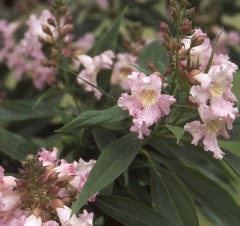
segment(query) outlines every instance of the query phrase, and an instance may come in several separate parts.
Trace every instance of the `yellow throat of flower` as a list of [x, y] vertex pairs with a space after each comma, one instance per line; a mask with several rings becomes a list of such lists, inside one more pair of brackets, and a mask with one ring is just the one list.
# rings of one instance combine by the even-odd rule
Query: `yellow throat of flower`
[[223, 122], [219, 120], [212, 120], [208, 122], [207, 123], [207, 133], [210, 134], [218, 134], [219, 131], [223, 128], [224, 128], [224, 122]]
[[142, 90], [140, 93], [138, 98], [141, 103], [144, 107], [149, 107], [155, 104], [156, 104], [158, 97], [157, 99], [158, 95], [158, 94], [156, 90]]

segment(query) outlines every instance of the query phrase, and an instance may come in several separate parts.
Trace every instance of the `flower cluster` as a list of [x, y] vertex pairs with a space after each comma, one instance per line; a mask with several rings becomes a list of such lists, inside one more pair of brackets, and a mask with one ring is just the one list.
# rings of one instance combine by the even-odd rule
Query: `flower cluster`
[[[78, 218], [75, 214], [71, 217], [71, 206], [81, 192], [82, 188], [86, 181], [90, 171], [96, 161], [92, 160], [86, 162], [81, 159], [72, 163], [68, 163], [66, 160], [57, 158], [58, 149], [56, 148], [51, 152], [43, 148], [38, 154], [39, 156], [29, 155], [22, 163], [23, 168], [19, 169], [20, 179], [10, 176], [4, 176], [4, 170], [0, 165], [0, 225], [4, 226], [9, 225], [30, 226], [34, 225], [45, 226], [57, 226], [60, 222], [62, 225], [85, 226], [91, 226], [93, 219], [93, 213], [88, 213], [86, 209]], [[95, 195], [88, 201], [93, 202], [95, 199]]]
[[139, 72], [134, 72], [127, 77], [129, 85], [131, 92], [131, 96], [127, 93], [122, 94], [118, 101], [118, 105], [124, 109], [129, 111], [129, 113], [133, 118], [133, 126], [129, 129], [133, 132], [139, 132], [139, 138], [143, 139], [144, 135], [149, 135], [150, 131], [149, 127], [158, 121], [161, 117], [170, 113], [170, 105], [176, 102], [174, 97], [165, 94], [161, 94], [162, 83], [160, 78], [154, 74], [147, 76], [143, 73]]
[[[191, 133], [193, 137], [192, 143], [196, 145], [202, 137], [205, 151], [210, 151], [214, 153], [214, 157], [218, 159], [222, 158], [224, 154], [220, 149], [217, 142], [217, 138], [220, 134], [225, 138], [229, 138], [226, 129], [232, 129], [232, 124], [238, 114], [238, 109], [233, 105], [238, 101], [231, 91], [233, 79], [233, 73], [237, 70], [237, 66], [230, 61], [227, 55], [218, 54], [214, 54], [211, 63], [211, 55], [213, 51], [210, 41], [204, 33], [198, 28], [193, 35], [185, 38], [182, 42], [184, 47], [184, 51], [190, 51], [189, 59], [181, 62], [186, 68], [187, 64], [187, 61], [190, 62], [191, 71], [188, 75], [188, 79], [193, 85], [190, 90], [190, 96], [189, 98], [191, 102], [197, 105], [199, 114], [203, 123], [196, 121], [185, 124], [185, 130]], [[202, 44], [195, 47], [191, 47], [193, 42], [201, 39]]]

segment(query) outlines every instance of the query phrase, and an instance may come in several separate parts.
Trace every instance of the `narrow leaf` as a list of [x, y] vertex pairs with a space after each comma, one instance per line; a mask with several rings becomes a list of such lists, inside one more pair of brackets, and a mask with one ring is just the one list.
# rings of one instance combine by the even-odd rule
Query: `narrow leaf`
[[132, 161], [138, 152], [140, 147], [140, 140], [138, 139], [136, 134], [129, 134], [124, 136], [110, 144], [102, 153], [91, 171], [87, 180], [80, 195], [73, 208], [74, 213], [80, 209], [87, 201], [91, 197], [109, 184], [117, 178], [121, 174], [125, 171]]
[[18, 135], [12, 133], [3, 128], [0, 128], [0, 151], [4, 153], [10, 157], [16, 160], [22, 160], [29, 154], [36, 154], [37, 150], [38, 150], [36, 146], [26, 140], [22, 137]]
[[113, 107], [105, 110], [91, 110], [84, 112], [63, 127], [58, 130], [58, 132], [63, 132], [81, 128], [94, 126], [98, 126], [120, 121], [128, 117], [128, 113], [127, 111], [123, 111], [120, 107], [116, 106]]
[[240, 157], [226, 150], [224, 150], [225, 154], [224, 158], [222, 159], [237, 173], [240, 177]]
[[99, 197], [98, 197], [94, 204], [101, 210], [113, 218], [117, 220], [123, 224], [129, 226], [175, 226], [173, 225], [178, 226], [178, 225], [171, 222], [171, 219], [168, 220], [159, 213], [155, 212], [154, 210], [139, 203], [123, 197], [113, 196], [107, 197], [109, 196], [101, 196]]
[[168, 219], [172, 219], [177, 225], [186, 225], [197, 226], [199, 225], [198, 220], [197, 214], [192, 200], [187, 191], [180, 180], [172, 174], [162, 168], [158, 167], [159, 166], [154, 166], [152, 170], [152, 184], [151, 188], [152, 198], [159, 212]]
[[181, 127], [169, 125], [164, 126], [167, 128], [173, 133], [177, 140], [177, 143], [179, 143], [180, 139], [181, 139], [185, 132], [185, 130]]
[[126, 11], [126, 7], [113, 24], [112, 26], [107, 32], [103, 34], [93, 47], [89, 50], [88, 54], [92, 56], [97, 55], [105, 51], [110, 49], [113, 50], [116, 48], [116, 45], [119, 33], [119, 29], [123, 19], [124, 15]]

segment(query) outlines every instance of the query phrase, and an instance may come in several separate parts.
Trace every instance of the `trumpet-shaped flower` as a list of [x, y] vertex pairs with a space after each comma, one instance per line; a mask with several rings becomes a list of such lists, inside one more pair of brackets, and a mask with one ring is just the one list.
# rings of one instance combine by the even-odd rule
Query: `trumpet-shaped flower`
[[210, 106], [205, 105], [201, 105], [198, 109], [199, 113], [200, 116], [203, 122], [202, 124], [200, 121], [194, 121], [185, 125], [184, 128], [187, 131], [193, 136], [192, 144], [197, 145], [197, 144], [203, 137], [204, 150], [213, 152], [214, 156], [214, 158], [218, 159], [222, 159], [224, 155], [224, 152], [220, 149], [218, 145], [217, 138], [220, 135], [227, 139], [229, 138], [226, 128], [231, 130], [232, 126], [233, 120], [229, 118], [227, 119], [217, 117], [212, 111]]
[[149, 135], [150, 131], [149, 127], [158, 121], [162, 116], [170, 113], [170, 105], [176, 101], [172, 96], [161, 94], [162, 83], [160, 78], [154, 74], [147, 76], [143, 73], [139, 72], [133, 72], [128, 78], [129, 86], [131, 90], [131, 95], [125, 93], [120, 97], [118, 101], [118, 105], [124, 109], [129, 111], [129, 115], [133, 116], [133, 121], [134, 125], [129, 129], [133, 132], [139, 132], [139, 138], [142, 139], [144, 135]]
[[229, 117], [234, 119], [238, 113], [238, 109], [233, 107], [234, 104], [237, 100], [233, 93], [231, 91], [233, 77], [232, 79], [233, 68], [227, 64], [217, 66], [212, 66], [210, 69], [208, 74], [200, 73], [194, 76], [195, 80], [196, 80], [201, 84], [191, 88], [190, 92], [192, 96], [190, 99], [191, 101], [200, 105], [205, 104], [210, 100], [211, 107], [214, 114], [221, 117]]
[[109, 50], [110, 51], [106, 51], [99, 55], [94, 57], [93, 58], [87, 55], [79, 55], [78, 59], [85, 69], [81, 71], [79, 75], [77, 80], [79, 84], [84, 86], [85, 90], [89, 92], [93, 92], [96, 98], [100, 99], [102, 95], [100, 91], [91, 85], [85, 82], [86, 81], [94, 85], [95, 86], [97, 86], [97, 74], [103, 69], [110, 69], [113, 63], [112, 59], [114, 58], [114, 54], [113, 52]]

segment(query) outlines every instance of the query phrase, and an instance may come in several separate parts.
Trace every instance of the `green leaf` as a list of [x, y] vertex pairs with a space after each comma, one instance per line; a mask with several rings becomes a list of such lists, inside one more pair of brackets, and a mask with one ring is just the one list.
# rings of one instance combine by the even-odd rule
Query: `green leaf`
[[164, 126], [167, 128], [173, 133], [177, 140], [177, 143], [179, 143], [180, 139], [181, 139], [185, 132], [185, 130], [181, 127], [169, 125]]
[[138, 63], [140, 67], [149, 72], [150, 75], [152, 73], [148, 67], [148, 62], [152, 62], [155, 66], [155, 68], [156, 70], [162, 72], [160, 73], [164, 73], [169, 64], [169, 58], [167, 54], [166, 53], [161, 41], [160, 40], [152, 42], [148, 45], [141, 51], [138, 59]]
[[197, 226], [199, 225], [198, 221], [198, 217], [192, 200], [187, 191], [180, 180], [172, 174], [162, 168], [159, 167], [154, 164], [152, 171], [152, 185], [151, 187], [152, 199], [154, 202], [158, 211], [165, 217], [174, 221], [176, 225], [182, 225]]
[[123, 111], [120, 107], [116, 106], [113, 107], [108, 109], [102, 110], [91, 110], [84, 112], [63, 127], [58, 130], [58, 132], [63, 132], [86, 127], [99, 126], [111, 123], [120, 121], [128, 117], [128, 113], [127, 111]]
[[[240, 208], [229, 193], [220, 185], [206, 176], [200, 172], [196, 170], [186, 166], [178, 164], [171, 164], [174, 168], [176, 173], [179, 174], [182, 179], [189, 187], [200, 204], [206, 209], [215, 215], [217, 219], [221, 220], [221, 221], [227, 225], [240, 225]], [[215, 160], [218, 161], [220, 160]]]
[[38, 104], [44, 99], [50, 96], [60, 92], [61, 90], [59, 86], [54, 86], [50, 88], [45, 92], [43, 94], [39, 96], [35, 103], [33, 107], [34, 110]]
[[92, 56], [98, 55], [102, 53], [102, 52], [110, 49], [113, 50], [116, 48], [116, 45], [119, 34], [119, 29], [123, 19], [124, 15], [126, 11], [126, 7], [113, 24], [112, 26], [107, 32], [103, 34], [93, 47], [89, 50], [88, 54]]
[[0, 151], [4, 153], [10, 157], [16, 160], [21, 160], [25, 159], [26, 155], [31, 154], [36, 154], [38, 149], [38, 148], [31, 143], [26, 140], [22, 137], [18, 135], [12, 133], [3, 128], [0, 128]]
[[228, 151], [224, 150], [225, 154], [225, 155], [223, 159], [230, 167], [231, 168], [240, 176], [240, 157]]
[[33, 110], [34, 102], [35, 101], [25, 100], [16, 100], [14, 101], [8, 101], [1, 105], [0, 108], [0, 124], [12, 122], [17, 121], [34, 119], [47, 118], [51, 117], [55, 115], [54, 111], [52, 111], [50, 106], [46, 104], [42, 103], [38, 104]]
[[109, 145], [102, 153], [99, 157], [96, 163], [92, 169], [86, 182], [80, 195], [73, 208], [74, 213], [80, 209], [87, 201], [91, 197], [109, 184], [125, 171], [132, 161], [138, 152], [140, 147], [140, 140], [138, 139], [136, 134], [131, 133], [120, 138]]
[[117, 220], [123, 224], [129, 226], [174, 226], [172, 225], [178, 226], [180, 226], [171, 222], [171, 219], [167, 219], [159, 213], [156, 212], [150, 208], [143, 205], [139, 203], [123, 197], [113, 196], [99, 196], [94, 203], [98, 208], [113, 218]]

